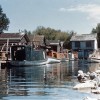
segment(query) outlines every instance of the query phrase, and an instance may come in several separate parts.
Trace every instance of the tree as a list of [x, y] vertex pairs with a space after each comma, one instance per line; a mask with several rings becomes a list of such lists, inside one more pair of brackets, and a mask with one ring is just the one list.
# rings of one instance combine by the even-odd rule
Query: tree
[[27, 31], [25, 28], [23, 32], [26, 34], [27, 34], [28, 38], [29, 36], [30, 41], [32, 41], [34, 36], [31, 32], [32, 31]]
[[67, 32], [69, 33], [68, 37], [64, 43], [63, 46], [64, 48], [71, 49], [71, 44], [70, 40], [73, 35], [78, 33], [74, 32], [75, 31], [69, 31], [71, 32]]
[[93, 28], [91, 33], [94, 34], [98, 33], [97, 34], [97, 36], [98, 48], [100, 48], [100, 23], [98, 23], [96, 27], [97, 28]]
[[91, 34], [97, 33], [96, 29], [94, 27], [91, 32]]
[[1, 6], [0, 4], [0, 35], [4, 30], [8, 30], [8, 27], [10, 26], [8, 26], [10, 22], [5, 13], [4, 14]]
[[44, 35], [47, 40], [55, 40], [64, 41], [63, 47], [66, 49], [71, 49], [71, 47], [70, 40], [73, 34], [76, 34], [76, 32], [72, 31], [68, 32], [64, 32], [60, 30], [56, 30], [51, 28], [50, 27], [46, 28], [42, 26], [41, 26], [37, 27], [37, 29], [35, 31], [34, 30], [32, 34], [40, 35]]
[[57, 30], [50, 28], [51, 27], [46, 28], [42, 26], [41, 26], [37, 27], [37, 29], [32, 33], [35, 34], [40, 35], [44, 35], [46, 39], [51, 40], [56, 40], [65, 41], [67, 39], [68, 35], [68, 33], [66, 32], [62, 32], [61, 30]]

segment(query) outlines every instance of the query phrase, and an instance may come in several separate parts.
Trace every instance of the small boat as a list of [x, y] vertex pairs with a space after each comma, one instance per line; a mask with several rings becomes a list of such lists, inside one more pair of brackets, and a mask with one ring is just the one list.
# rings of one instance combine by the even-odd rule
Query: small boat
[[89, 62], [92, 63], [100, 63], [100, 52], [98, 51], [94, 51], [93, 53], [89, 55]]
[[89, 58], [87, 62], [90, 63], [100, 63], [100, 58], [90, 57], [92, 58]]
[[64, 58], [59, 59], [52, 57], [48, 57], [47, 62], [47, 64], [57, 63], [69, 61], [68, 59]]
[[92, 88], [96, 88], [96, 86], [97, 82], [93, 80], [88, 80], [83, 83], [80, 83], [74, 86], [73, 89], [77, 90], [81, 89]]
[[39, 65], [43, 65], [47, 63], [47, 59], [46, 56], [45, 51], [41, 50], [36, 50], [32, 48], [34, 47], [27, 45], [13, 45], [15, 46], [11, 46], [11, 59], [10, 63], [9, 61], [10, 65], [15, 66], [26, 66]]
[[97, 58], [91, 58], [91, 62], [98, 63], [100, 63], [100, 57], [99, 59]]
[[62, 62], [61, 61], [61, 60], [56, 58], [50, 57], [48, 57], [47, 64], [58, 63]]

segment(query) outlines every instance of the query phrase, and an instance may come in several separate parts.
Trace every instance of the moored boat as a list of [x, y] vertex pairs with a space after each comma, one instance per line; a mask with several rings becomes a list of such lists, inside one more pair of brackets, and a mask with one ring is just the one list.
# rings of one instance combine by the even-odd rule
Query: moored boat
[[91, 62], [100, 63], [100, 57], [99, 59], [97, 58], [91, 58]]
[[100, 63], [100, 51], [99, 50], [95, 50], [92, 54], [89, 55], [89, 62], [92, 63]]
[[61, 60], [56, 58], [50, 57], [48, 57], [47, 64], [56, 63], [60, 63], [61, 61]]
[[45, 51], [41, 50], [37, 50], [33, 49], [33, 47], [32, 46], [24, 45], [15, 45], [11, 47], [11, 58], [10, 65], [17, 66], [26, 66], [39, 65], [43, 65], [47, 63], [47, 59], [46, 56]]

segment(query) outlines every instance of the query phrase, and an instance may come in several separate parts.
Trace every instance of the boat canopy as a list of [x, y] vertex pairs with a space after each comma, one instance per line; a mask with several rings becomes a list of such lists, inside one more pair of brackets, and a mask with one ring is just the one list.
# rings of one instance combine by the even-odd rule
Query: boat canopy
[[25, 61], [23, 60], [31, 61], [40, 60], [44, 60], [46, 58], [45, 54], [43, 50], [37, 50], [33, 49], [33, 47], [32, 46], [22, 45], [14, 45], [16, 46], [12, 46], [11, 49], [11, 57], [13, 61]]

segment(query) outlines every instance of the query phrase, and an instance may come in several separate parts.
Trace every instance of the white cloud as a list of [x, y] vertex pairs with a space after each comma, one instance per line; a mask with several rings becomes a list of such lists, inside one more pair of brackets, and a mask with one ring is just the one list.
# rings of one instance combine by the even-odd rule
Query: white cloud
[[71, 7], [67, 9], [68, 8], [60, 8], [60, 11], [69, 11], [70, 12], [75, 11], [73, 12], [77, 11], [82, 13], [86, 13], [87, 15], [87, 19], [94, 21], [96, 23], [100, 22], [100, 5], [94, 4], [83, 4], [85, 5], [82, 4], [80, 5]]
[[60, 8], [59, 11], [64, 12], [68, 10], [65, 8]]

